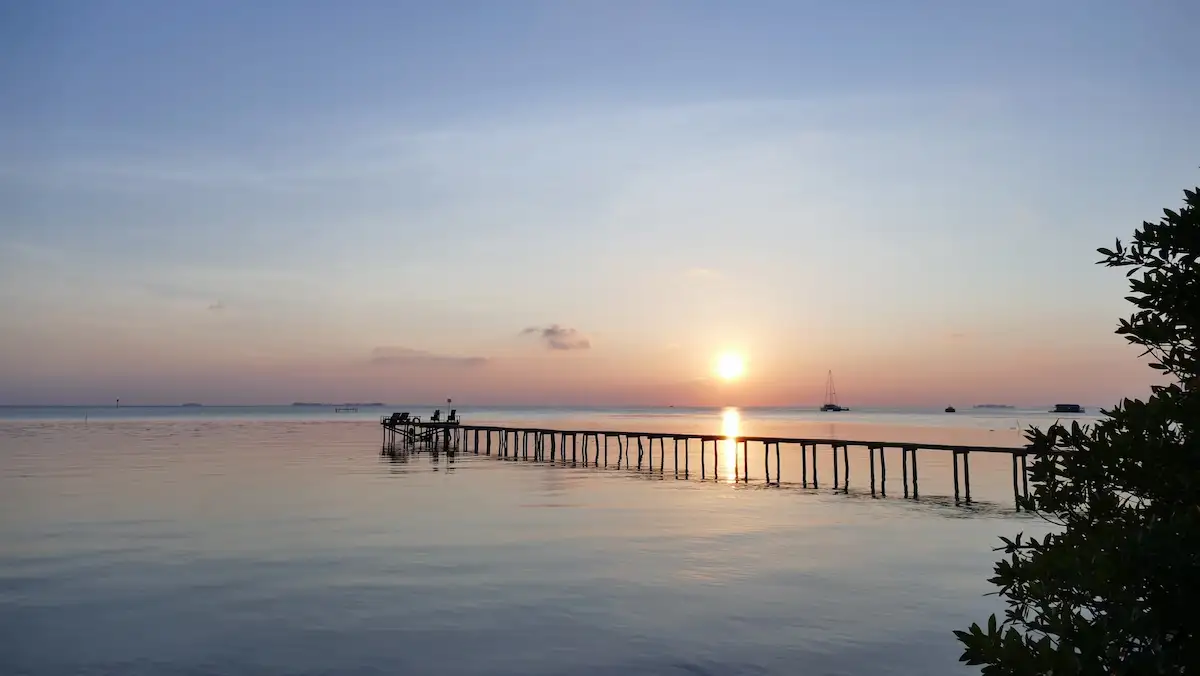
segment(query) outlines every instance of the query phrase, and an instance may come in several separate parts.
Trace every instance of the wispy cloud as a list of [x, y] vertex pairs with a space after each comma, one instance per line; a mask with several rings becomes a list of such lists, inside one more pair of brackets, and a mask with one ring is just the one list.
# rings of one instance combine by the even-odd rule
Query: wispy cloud
[[590, 349], [591, 345], [589, 338], [574, 328], [563, 327], [557, 324], [553, 324], [545, 327], [530, 327], [523, 330], [520, 335], [533, 335], [538, 337], [549, 350], [579, 350]]
[[472, 356], [445, 355], [411, 348], [394, 346], [380, 346], [373, 349], [368, 363], [379, 366], [410, 365], [440, 365], [458, 367], [477, 367], [486, 364], [488, 360], [484, 357]]

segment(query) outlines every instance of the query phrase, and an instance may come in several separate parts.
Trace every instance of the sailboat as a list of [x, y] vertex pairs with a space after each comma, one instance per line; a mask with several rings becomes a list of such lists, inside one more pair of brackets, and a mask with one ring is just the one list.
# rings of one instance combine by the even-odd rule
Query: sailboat
[[825, 397], [825, 401], [820, 410], [823, 412], [831, 412], [846, 411], [850, 409], [839, 406], [837, 400], [837, 396], [831, 369], [828, 373]]

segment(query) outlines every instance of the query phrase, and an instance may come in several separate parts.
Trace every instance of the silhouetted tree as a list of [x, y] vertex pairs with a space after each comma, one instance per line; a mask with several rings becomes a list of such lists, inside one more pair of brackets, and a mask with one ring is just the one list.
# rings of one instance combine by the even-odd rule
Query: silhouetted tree
[[1177, 212], [1166, 210], [1159, 223], [1144, 222], [1130, 245], [1100, 250], [1103, 266], [1128, 268], [1132, 295], [1126, 297], [1138, 310], [1116, 330], [1152, 357], [1151, 367], [1169, 374], [1169, 384], [1154, 387], [1147, 401], [1126, 399], [1091, 427], [1053, 425], [1045, 431], [1031, 428], [1026, 435], [1037, 458], [1029, 466], [1033, 492], [1025, 506], [1059, 526], [1043, 538], [1002, 538], [1005, 558], [997, 562], [992, 580], [1008, 606], [1002, 623], [993, 615], [985, 626], [954, 632], [966, 647], [960, 660], [983, 667], [983, 674], [1200, 674], [1200, 444], [1196, 433], [1200, 416], [1200, 385], [1196, 351], [1200, 314], [1200, 190], [1185, 190], [1185, 206]]

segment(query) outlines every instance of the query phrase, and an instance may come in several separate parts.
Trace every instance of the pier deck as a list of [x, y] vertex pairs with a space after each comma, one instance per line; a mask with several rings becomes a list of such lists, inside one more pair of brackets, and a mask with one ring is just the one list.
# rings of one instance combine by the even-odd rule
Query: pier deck
[[[658, 471], [665, 471], [667, 456], [666, 442], [670, 439], [674, 473], [685, 478], [692, 476], [692, 443], [699, 443], [699, 479], [718, 478], [720, 444], [741, 454], [740, 473], [735, 473], [736, 480], [750, 482], [751, 445], [755, 450], [754, 457], [763, 457], [764, 484], [778, 486], [782, 483], [780, 454], [783, 446], [800, 447], [800, 486], [820, 488], [820, 478], [817, 469], [818, 448], [828, 448], [832, 455], [832, 488], [849, 492], [850, 448], [866, 449], [870, 463], [869, 484], [871, 494], [886, 495], [887, 450], [900, 450], [903, 497], [919, 498], [918, 451], [951, 452], [955, 503], [971, 503], [970, 457], [972, 453], [1006, 454], [1012, 458], [1013, 500], [1019, 510], [1022, 498], [1028, 498], [1027, 448], [839, 439], [601, 430], [568, 430], [519, 426], [470, 425], [456, 421], [424, 422], [396, 414], [381, 419], [384, 454], [408, 453], [417, 450], [450, 453], [461, 452], [515, 459], [569, 463], [582, 466], [609, 467], [609, 455], [615, 445], [616, 467], [632, 465], [636, 452], [636, 468], [655, 470], [655, 454], [658, 450]], [[709, 444], [712, 448], [711, 467], [707, 461]]]

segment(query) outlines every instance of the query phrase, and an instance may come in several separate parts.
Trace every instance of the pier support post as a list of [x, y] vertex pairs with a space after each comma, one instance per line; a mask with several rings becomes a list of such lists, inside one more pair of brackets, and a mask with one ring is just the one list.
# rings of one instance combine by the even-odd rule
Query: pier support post
[[766, 485], [771, 485], [769, 467], [770, 449], [771, 447], [770, 442], [764, 442], [763, 448], [764, 456], [764, 473]]
[[1018, 477], [1018, 454], [1014, 452], [1011, 456], [1012, 464], [1012, 476], [1014, 496], [1014, 503], [1019, 512], [1021, 509], [1021, 496]]
[[903, 495], [906, 499], [909, 497], [908, 478], [908, 447], [901, 447], [902, 455], [902, 464], [903, 486]]
[[875, 462], [875, 454], [876, 450], [875, 447], [868, 447], [870, 468], [870, 491], [873, 497], [876, 493]]
[[911, 454], [912, 474], [912, 497], [915, 499], [919, 498], [919, 483], [918, 470], [917, 447], [909, 447], [907, 451]]
[[886, 451], [885, 447], [879, 447], [879, 458], [881, 479], [880, 482], [880, 493], [882, 496], [886, 496], [887, 471], [886, 468]]
[[808, 486], [808, 449], [807, 444], [801, 444], [802, 478], [802, 487], [807, 488]]
[[966, 503], [970, 504], [971, 502], [970, 474], [969, 467], [969, 451], [963, 451], [962, 459], [963, 459], [964, 480], [965, 498]]
[[776, 486], [781, 486], [781, 446], [780, 442], [775, 442], [776, 457]]
[[689, 476], [690, 460], [690, 455], [689, 450], [690, 442], [690, 438], [685, 437], [684, 452], [684, 457], [685, 463], [684, 474], [685, 478]]
[[1021, 469], [1023, 488], [1023, 495], [1027, 500], [1030, 496], [1028, 484], [1027, 454], [1022, 453], [1021, 456]]
[[839, 470], [838, 448], [835, 443], [832, 447], [833, 471], [833, 477], [834, 489], [835, 491], [840, 487]]
[[842, 448], [844, 471], [844, 491], [848, 492], [850, 477], [850, 464], [848, 454], [848, 445], [843, 443]]
[[812, 488], [819, 488], [818, 481], [817, 445], [814, 443], [811, 447], [812, 482]]
[[743, 455], [743, 482], [748, 484], [748, 440], [742, 439]]
[[952, 453], [952, 465], [954, 477], [953, 480], [954, 494], [954, 498], [956, 505], [959, 501], [960, 497], [959, 474], [959, 452], [955, 449]]

